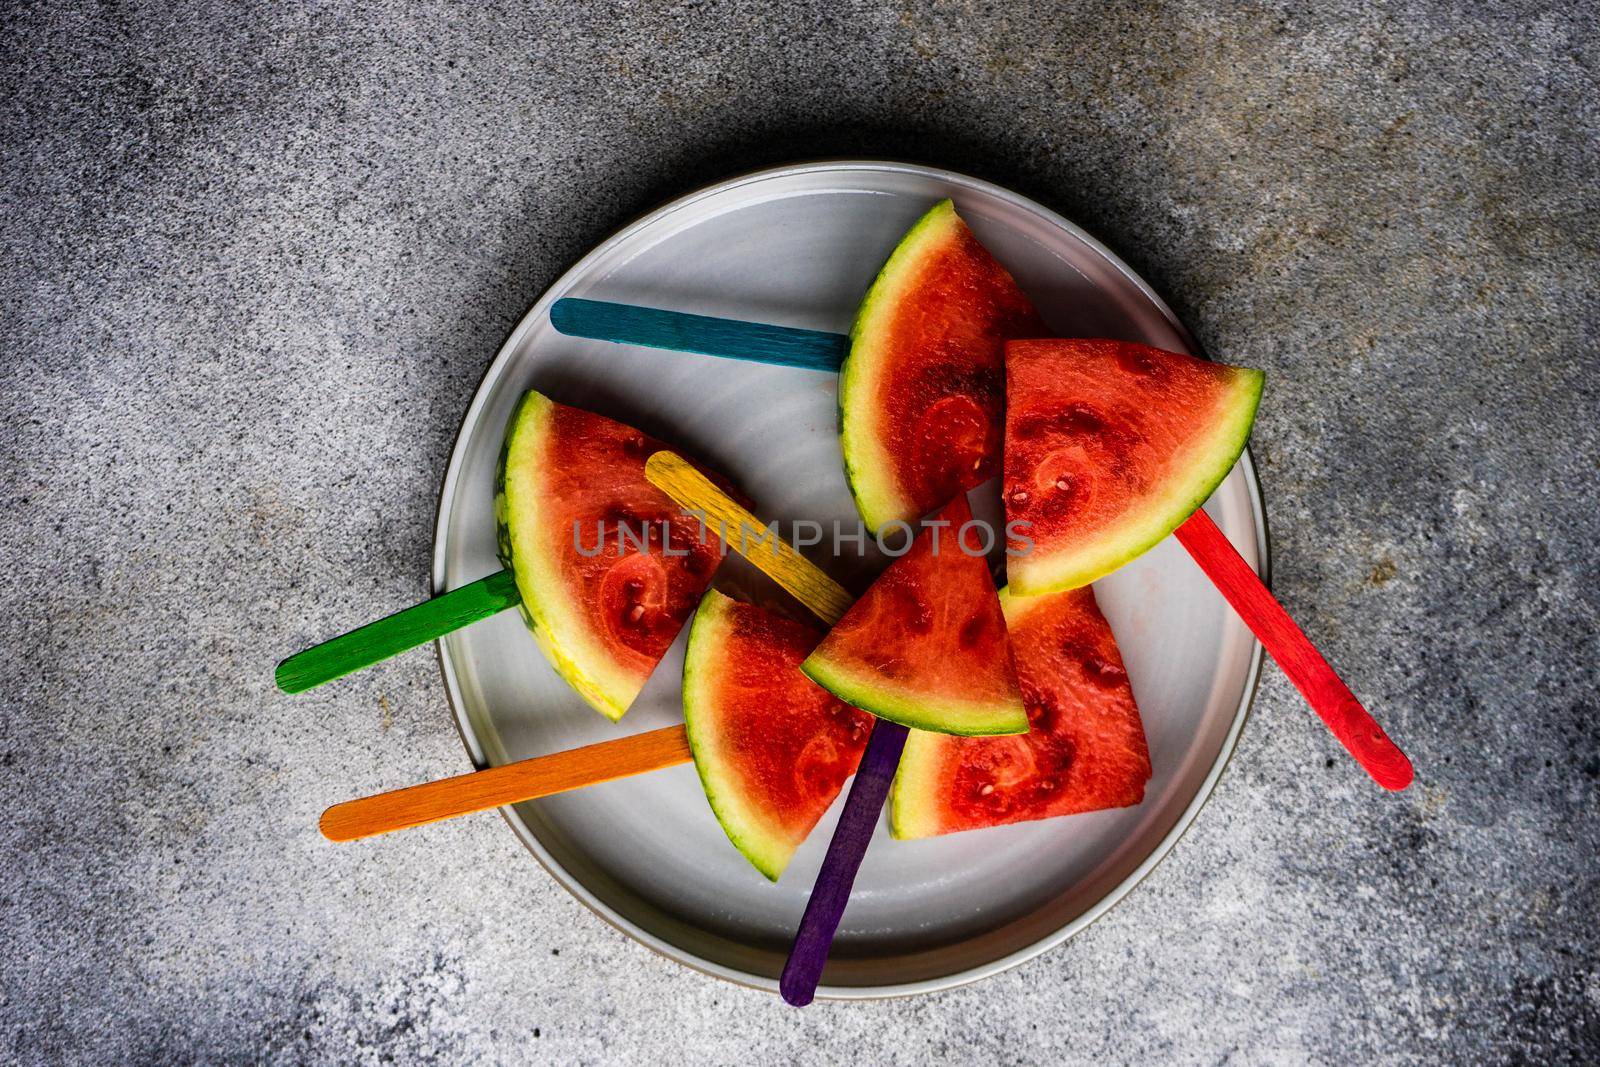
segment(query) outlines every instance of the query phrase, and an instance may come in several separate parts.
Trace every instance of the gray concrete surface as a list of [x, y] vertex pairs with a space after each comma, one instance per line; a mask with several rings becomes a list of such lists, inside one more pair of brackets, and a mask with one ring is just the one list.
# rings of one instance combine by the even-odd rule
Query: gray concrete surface
[[[0, 1059], [11, 1061], [1194, 1063], [1593, 1061], [1600, 1053], [1597, 597], [1600, 41], [1593, 3], [1005, 4], [451, 5], [380, 0], [372, 5], [26, 4], [1, 14], [1, 450]], [[435, 490], [460, 416], [497, 345], [543, 285], [622, 219], [705, 180], [768, 162], [835, 155], [903, 156], [968, 169], [1042, 198], [1097, 233], [1155, 283], [1213, 353], [1267, 369], [1273, 392], [1254, 437], [1276, 545], [1276, 589], [1415, 756], [1421, 779], [1406, 795], [1380, 796], [1336, 750], [1275, 669], [1217, 796], [1168, 862], [1086, 936], [1000, 979], [915, 1001], [793, 1010], [654, 957], [593, 918], [542, 874], [493, 815], [350, 848], [319, 840], [317, 812], [348, 794], [465, 768], [431, 655], [415, 653], [309, 697], [285, 698], [269, 682], [277, 655], [425, 593]]]

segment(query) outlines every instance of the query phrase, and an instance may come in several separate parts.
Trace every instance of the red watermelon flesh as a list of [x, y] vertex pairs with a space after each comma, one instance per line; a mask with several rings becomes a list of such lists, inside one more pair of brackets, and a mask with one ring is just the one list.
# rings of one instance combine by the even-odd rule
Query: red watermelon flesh
[[1003, 343], [1011, 338], [1044, 336], [1048, 331], [1011, 276], [979, 242], [948, 200], [936, 205], [906, 234], [876, 279], [858, 311], [840, 381], [841, 441], [849, 481], [865, 525], [874, 532], [892, 520], [914, 521], [959, 493], [999, 473], [1004, 385]]
[[[722, 557], [722, 542], [644, 477], [647, 457], [666, 446], [631, 427], [599, 415], [557, 403], [531, 390], [514, 414], [508, 429], [496, 502], [501, 560], [516, 576], [523, 615], [543, 652], [563, 678], [595, 708], [613, 720], [621, 717], [695, 609]], [[619, 541], [619, 526], [631, 533]]]
[[801, 667], [809, 677], [847, 703], [879, 717], [919, 729], [969, 735], [1015, 734], [1027, 728], [1001, 609], [985, 557], [975, 553], [984, 543], [975, 527], [964, 535], [970, 554], [958, 544], [973, 518], [965, 494], [959, 494], [940, 512], [841, 619]]
[[683, 685], [685, 723], [694, 759], [710, 805], [733, 844], [768, 878], [775, 881], [856, 768], [871, 729], [871, 716], [847, 706], [801, 673], [799, 666], [823, 636], [820, 627], [791, 619], [770, 610], [729, 598], [713, 589], [707, 592], [691, 626]]
[[1116, 641], [1089, 587], [1038, 597], [1001, 596], [1030, 725], [1029, 733], [999, 738], [960, 738], [915, 731], [909, 737], [897, 775], [891, 810], [891, 830], [897, 838], [913, 838], [1139, 804], [1152, 771], [1143, 727]]
[[1223, 365], [1138, 344], [1109, 340], [1026, 340], [1007, 345], [1007, 403], [1003, 493], [1011, 542], [1007, 567], [1009, 588], [1021, 597], [1083, 586], [1127, 563], [1167, 536], [1204, 503], [1236, 463], [1247, 441], [1264, 381], [1260, 371]]

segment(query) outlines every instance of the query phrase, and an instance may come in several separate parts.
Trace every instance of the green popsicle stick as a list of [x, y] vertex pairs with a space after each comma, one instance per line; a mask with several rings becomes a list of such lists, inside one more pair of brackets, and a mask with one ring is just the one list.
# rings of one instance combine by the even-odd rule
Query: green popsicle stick
[[363, 668], [513, 606], [521, 600], [511, 571], [503, 570], [302, 651], [280, 661], [275, 671], [276, 684], [285, 693], [302, 692]]

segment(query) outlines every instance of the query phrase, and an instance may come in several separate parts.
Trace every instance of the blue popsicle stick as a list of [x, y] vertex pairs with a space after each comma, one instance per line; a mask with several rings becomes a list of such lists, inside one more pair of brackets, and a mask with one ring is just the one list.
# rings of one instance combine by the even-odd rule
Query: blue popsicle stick
[[572, 336], [828, 372], [837, 372], [849, 348], [849, 337], [843, 334], [661, 310], [622, 303], [576, 298], [561, 298], [551, 306], [550, 319], [557, 332]]

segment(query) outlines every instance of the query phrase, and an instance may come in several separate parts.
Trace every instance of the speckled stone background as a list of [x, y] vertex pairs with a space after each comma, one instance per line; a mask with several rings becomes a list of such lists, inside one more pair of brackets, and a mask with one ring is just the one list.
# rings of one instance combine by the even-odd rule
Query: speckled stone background
[[[1581, 1061], [1600, 1057], [1600, 728], [1596, 705], [1600, 370], [1600, 40], [1594, 3], [842, 3], [445, 5], [380, 1], [374, 4], [16, 4], [1, 14], [0, 633], [0, 944], [0, 1060], [623, 1063]], [[431, 655], [420, 651], [299, 699], [271, 687], [276, 657], [425, 595], [436, 488], [463, 409], [504, 334], [562, 268], [627, 217], [707, 180], [775, 161], [841, 155], [917, 158], [1003, 181], [1058, 208], [1107, 241], [1160, 289], [1213, 354], [1267, 369], [1272, 387], [1254, 438], [1275, 541], [1276, 589], [1413, 755], [1421, 777], [1405, 795], [1381, 795], [1339, 752], [1274, 668], [1217, 796], [1166, 864], [1078, 940], [1005, 976], [941, 996], [798, 1011], [659, 959], [602, 924], [551, 882], [492, 814], [346, 848], [321, 841], [314, 822], [331, 801], [466, 768]]]

